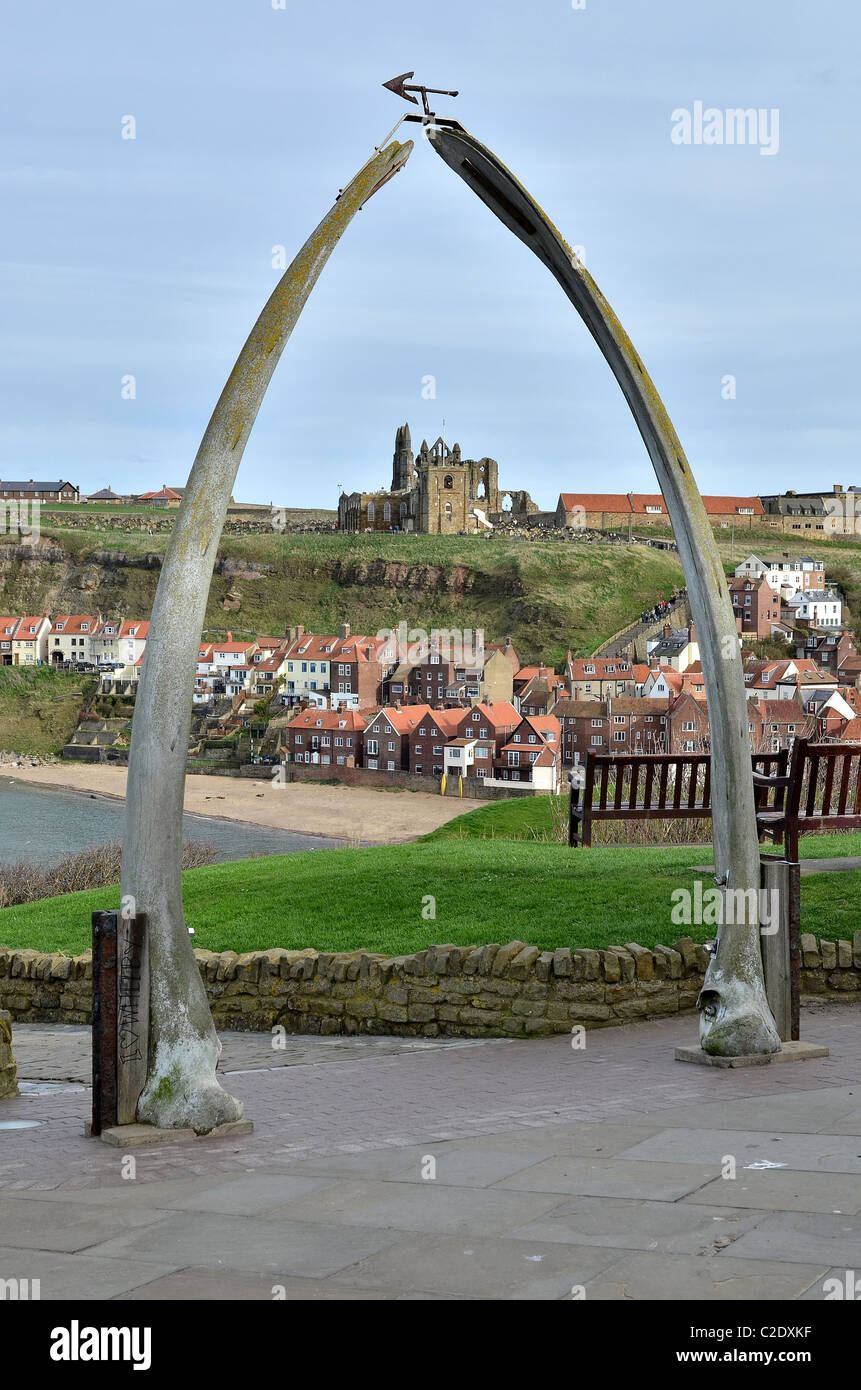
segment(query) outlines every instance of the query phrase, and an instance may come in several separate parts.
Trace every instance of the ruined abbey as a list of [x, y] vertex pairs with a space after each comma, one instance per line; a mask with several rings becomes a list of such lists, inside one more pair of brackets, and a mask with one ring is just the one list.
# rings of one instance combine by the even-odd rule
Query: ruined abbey
[[341, 531], [411, 531], [428, 534], [454, 534], [490, 531], [501, 516], [517, 517], [537, 510], [526, 492], [501, 492], [498, 483], [498, 463], [488, 456], [478, 460], [462, 458], [459, 443], [449, 447], [440, 436], [431, 447], [423, 440], [417, 456], [413, 456], [409, 426], [405, 424], [396, 431], [391, 489], [372, 493], [357, 492], [340, 494], [338, 505], [338, 524]]

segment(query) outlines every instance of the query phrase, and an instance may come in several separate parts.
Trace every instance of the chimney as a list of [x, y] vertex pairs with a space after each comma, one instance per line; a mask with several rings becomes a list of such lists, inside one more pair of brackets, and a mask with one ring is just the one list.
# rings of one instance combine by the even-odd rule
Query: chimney
[[350, 637], [351, 629], [351, 624], [348, 622], [343, 622], [340, 627], [339, 635], [341, 640], [345, 640]]
[[226, 635], [226, 639], [227, 643], [231, 643], [233, 639], [232, 636], [232, 632], [228, 630]]
[[842, 484], [835, 483], [833, 486], [833, 495], [837, 496], [843, 493], [843, 488]]
[[665, 624], [663, 628], [662, 636], [665, 638], [669, 638], [672, 630], [669, 624]]

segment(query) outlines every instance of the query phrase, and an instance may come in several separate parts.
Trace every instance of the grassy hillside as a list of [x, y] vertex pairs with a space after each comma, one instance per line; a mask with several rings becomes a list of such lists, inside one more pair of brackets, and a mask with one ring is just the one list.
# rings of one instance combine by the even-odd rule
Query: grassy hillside
[[[697, 876], [692, 867], [703, 859], [703, 850], [594, 849], [580, 853], [555, 844], [465, 839], [360, 850], [319, 851], [237, 862], [192, 870], [183, 875], [186, 921], [195, 931], [195, 946], [215, 950], [313, 947], [328, 951], [366, 949], [387, 954], [409, 953], [439, 942], [469, 945], [520, 939], [543, 949], [585, 946], [598, 948], [633, 940], [650, 947], [689, 935], [702, 942], [714, 936], [714, 928], [676, 925], [671, 918], [673, 888], [690, 888]], [[77, 953], [89, 947], [91, 911], [119, 907], [119, 888], [71, 894], [0, 911], [0, 945]], [[802, 928], [831, 939], [850, 938], [856, 927], [861, 871], [805, 877], [802, 888]], [[427, 921], [421, 914], [430, 894], [435, 900], [436, 918]], [[803, 842], [809, 854], [816, 848], [811, 840]]]
[[37, 667], [31, 670], [18, 667], [0, 667], [0, 748], [39, 755], [56, 754], [69, 741], [78, 721], [81, 710], [86, 707], [96, 687], [96, 679], [72, 673], [60, 673], [47, 667]]
[[[303, 623], [308, 630], [326, 631], [349, 619], [355, 631], [374, 631], [403, 622], [424, 628], [484, 628], [489, 638], [511, 636], [522, 659], [561, 663], [568, 647], [585, 655], [682, 580], [677, 556], [641, 547], [486, 540], [482, 537], [287, 535], [224, 536], [218, 554], [227, 567], [213, 578], [205, 623], [209, 632], [281, 633], [287, 623]], [[145, 564], [145, 555], [163, 553], [169, 537], [164, 533], [71, 530], [44, 526], [43, 541], [54, 547], [54, 559], [36, 564], [0, 546], [0, 586], [7, 608], [118, 612], [148, 617], [160, 571]], [[228, 593], [240, 594], [240, 610], [227, 613], [222, 605]], [[121, 551], [138, 565], [103, 558], [105, 551]]]

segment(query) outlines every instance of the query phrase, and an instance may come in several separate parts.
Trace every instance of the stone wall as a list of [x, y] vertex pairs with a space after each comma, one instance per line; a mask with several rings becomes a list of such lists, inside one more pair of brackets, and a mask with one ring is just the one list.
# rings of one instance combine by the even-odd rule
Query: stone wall
[[[602, 950], [561, 948], [546, 952], [518, 941], [474, 947], [438, 945], [413, 955], [387, 957], [362, 951], [334, 954], [280, 949], [249, 953], [195, 951], [218, 1027], [264, 1032], [279, 1024], [293, 1033], [497, 1036], [539, 1036], [569, 1032], [576, 1023], [591, 1028], [694, 1010], [708, 958], [705, 948], [684, 937], [670, 947], [659, 945], [650, 951], [634, 943]], [[93, 968], [89, 951], [78, 957], [45, 955], [34, 950], [0, 949], [0, 1005], [18, 1021], [90, 1022]], [[802, 989], [805, 995], [861, 998], [861, 930], [852, 943], [823, 941], [804, 935]]]
[[0, 1010], [0, 1101], [4, 1098], [18, 1093], [16, 1065], [12, 1051], [11, 1040], [11, 1017], [8, 1012]]

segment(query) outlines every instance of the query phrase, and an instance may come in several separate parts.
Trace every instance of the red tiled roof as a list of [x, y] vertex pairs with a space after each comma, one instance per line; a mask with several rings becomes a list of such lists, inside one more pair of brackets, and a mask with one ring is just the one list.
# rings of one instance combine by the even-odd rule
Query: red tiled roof
[[82, 624], [86, 623], [88, 632], [92, 634], [98, 621], [97, 615], [75, 614], [58, 614], [51, 628], [51, 633], [58, 633], [58, 624], [63, 622], [62, 635], [79, 634], [83, 631]]

